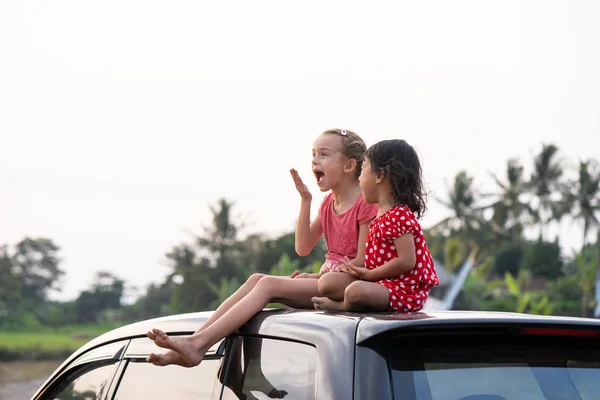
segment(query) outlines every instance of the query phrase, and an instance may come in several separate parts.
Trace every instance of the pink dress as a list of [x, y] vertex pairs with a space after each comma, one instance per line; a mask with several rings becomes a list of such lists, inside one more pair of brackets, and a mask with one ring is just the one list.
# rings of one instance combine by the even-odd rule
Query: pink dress
[[393, 240], [409, 232], [413, 236], [416, 258], [415, 266], [409, 271], [400, 275], [376, 282], [383, 285], [389, 290], [389, 309], [406, 313], [418, 311], [422, 309], [428, 297], [430, 288], [439, 285], [439, 281], [430, 252], [426, 243], [421, 227], [414, 214], [407, 206], [396, 206], [375, 219], [370, 224], [366, 242], [365, 265], [366, 269], [375, 269], [390, 260], [398, 256]]
[[342, 214], [337, 214], [334, 210], [334, 196], [330, 192], [324, 199], [320, 206], [319, 211], [322, 228], [328, 251], [325, 257], [327, 259], [319, 271], [322, 273], [333, 271], [337, 272], [342, 271], [338, 268], [345, 256], [353, 260], [357, 255], [359, 230], [359, 226], [365, 224], [374, 218], [377, 214], [377, 204], [367, 204], [361, 193], [351, 208]]

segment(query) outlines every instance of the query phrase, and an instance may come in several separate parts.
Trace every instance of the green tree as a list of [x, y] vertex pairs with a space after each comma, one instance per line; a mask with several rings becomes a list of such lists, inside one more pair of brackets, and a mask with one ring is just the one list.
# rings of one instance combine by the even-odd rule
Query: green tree
[[583, 228], [583, 235], [582, 246], [585, 245], [587, 237], [591, 229], [599, 226], [598, 213], [600, 210], [600, 173], [598, 163], [592, 159], [585, 161], [580, 161], [578, 168], [578, 174], [577, 179], [570, 182], [566, 187], [564, 192], [563, 209], [571, 209], [571, 215], [574, 220], [581, 221]]
[[[170, 309], [179, 312], [206, 310], [213, 304], [220, 292], [214, 289], [225, 282], [242, 282], [253, 268], [250, 261], [258, 250], [254, 249], [255, 237], [245, 241], [238, 240], [238, 234], [243, 227], [242, 219], [232, 217], [233, 203], [221, 198], [215, 207], [210, 207], [212, 218], [212, 225], [205, 227], [203, 234], [194, 238], [194, 245], [182, 244], [174, 247], [167, 255], [173, 271], [168, 280], [174, 283], [174, 291]], [[222, 281], [223, 276], [228, 281]]]
[[550, 282], [548, 292], [554, 305], [553, 312], [556, 315], [581, 316], [581, 304], [582, 304], [580, 283], [579, 278], [576, 273], [575, 274], [562, 277]]
[[534, 157], [533, 170], [529, 184], [534, 195], [538, 200], [538, 206], [537, 213], [540, 218], [540, 237], [543, 239], [545, 227], [553, 220], [561, 217], [552, 211], [555, 210], [556, 199], [552, 199], [554, 195], [562, 191], [562, 182], [560, 181], [563, 174], [563, 169], [561, 160], [558, 156], [558, 147], [553, 144], [542, 144], [542, 150]]
[[503, 275], [508, 272], [514, 275], [518, 274], [522, 262], [525, 254], [525, 243], [521, 240], [513, 240], [511, 241], [506, 241], [499, 246], [494, 254], [494, 263], [493, 272], [496, 274]]
[[474, 187], [473, 178], [465, 171], [459, 171], [454, 178], [452, 186], [447, 187], [446, 199], [436, 198], [439, 203], [443, 205], [450, 211], [451, 215], [435, 224], [432, 230], [437, 231], [441, 231], [449, 235], [453, 233], [461, 232], [468, 235], [476, 230], [480, 221], [480, 217], [476, 211], [476, 200], [477, 192]]
[[0, 246], [0, 321], [7, 316], [13, 313], [21, 302], [22, 296], [21, 283], [18, 278], [13, 272], [13, 264], [8, 252], [8, 246]]
[[466, 249], [464, 245], [462, 240], [458, 237], [451, 237], [446, 240], [444, 251], [444, 265], [449, 271], [453, 271], [457, 269], [465, 261], [466, 253]]
[[128, 318], [131, 320], [140, 320], [158, 317], [166, 315], [169, 313], [169, 305], [173, 296], [175, 284], [170, 280], [168, 280], [159, 284], [152, 283], [147, 286], [145, 294], [137, 299], [135, 303], [128, 310]]
[[173, 248], [167, 255], [167, 259], [170, 261], [173, 271], [167, 279], [168, 284], [173, 284], [173, 296], [169, 308], [170, 312], [186, 312], [207, 310], [210, 304], [214, 299], [214, 294], [210, 289], [209, 283], [213, 278], [213, 269], [209, 260], [203, 257], [198, 257], [194, 248], [186, 244], [182, 244]]
[[525, 196], [528, 190], [528, 184], [524, 178], [523, 167], [517, 159], [510, 159], [507, 164], [506, 171], [506, 182], [504, 182], [495, 175], [491, 174], [501, 192], [491, 196], [497, 197], [495, 201], [486, 207], [491, 209], [493, 213], [490, 221], [502, 231], [504, 238], [510, 238], [517, 239], [521, 237], [525, 226], [533, 224], [538, 218], [536, 213]]
[[514, 299], [516, 303], [515, 307], [515, 311], [521, 313], [527, 312], [533, 314], [551, 315], [553, 305], [550, 303], [549, 296], [539, 291], [525, 291], [522, 287], [527, 285], [530, 279], [530, 276], [527, 271], [521, 270], [516, 280], [513, 275], [508, 272], [505, 275], [505, 282], [509, 293]]
[[60, 278], [64, 275], [64, 271], [59, 267], [60, 259], [58, 256], [59, 247], [55, 245], [51, 239], [43, 238], [32, 238], [26, 237], [15, 245], [13, 253], [11, 257], [13, 268], [13, 272], [21, 282], [21, 289], [23, 298], [29, 299], [36, 304], [41, 304], [46, 300], [48, 295], [51, 290], [61, 290], [58, 286]]
[[236, 276], [237, 272], [235, 262], [234, 262], [237, 250], [239, 250], [238, 243], [238, 233], [243, 226], [242, 222], [236, 224], [231, 221], [235, 220], [241, 222], [241, 218], [236, 218], [232, 215], [233, 203], [229, 202], [225, 199], [219, 199], [217, 207], [210, 206], [210, 210], [212, 215], [212, 224], [204, 229], [204, 235], [196, 237], [199, 253], [208, 252], [208, 259], [210, 259], [213, 266], [220, 269], [220, 274], [229, 277]]
[[578, 253], [574, 256], [574, 263], [576, 268], [580, 291], [581, 291], [581, 317], [588, 317], [590, 308], [595, 303], [592, 295], [595, 286], [596, 276], [596, 266], [598, 262], [598, 255], [596, 246], [588, 244]]
[[538, 240], [527, 244], [521, 266], [521, 268], [529, 271], [535, 276], [543, 277], [547, 279], [555, 279], [563, 275], [564, 262], [561, 254], [561, 250], [557, 240], [554, 242], [546, 242], [539, 238]]
[[82, 291], [74, 303], [75, 311], [77, 318], [79, 322], [97, 322], [101, 314], [108, 310], [116, 310], [121, 308], [121, 303], [125, 287], [125, 282], [121, 279], [113, 274], [105, 271], [101, 271], [96, 274], [94, 282], [89, 290]]

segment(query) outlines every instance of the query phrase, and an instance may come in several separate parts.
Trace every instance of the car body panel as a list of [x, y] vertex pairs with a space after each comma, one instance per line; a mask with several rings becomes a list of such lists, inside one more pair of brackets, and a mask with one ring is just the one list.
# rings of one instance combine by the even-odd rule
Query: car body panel
[[[391, 398], [391, 385], [386, 362], [381, 355], [384, 350], [376, 348], [379, 336], [397, 332], [409, 334], [447, 329], [519, 326], [573, 327], [600, 330], [600, 320], [580, 318], [540, 316], [513, 313], [464, 311], [430, 311], [411, 314], [387, 313], [368, 314], [286, 309], [269, 309], [257, 314], [234, 334], [267, 337], [309, 344], [317, 349], [316, 389], [320, 399], [351, 399], [353, 394], [359, 398], [376, 390], [379, 396]], [[172, 335], [192, 333], [210, 317], [211, 312], [198, 312], [152, 319], [127, 325], [104, 334], [90, 341], [71, 355], [42, 386], [31, 399], [36, 399], [59, 374], [75, 365], [98, 357], [115, 358], [144, 358], [151, 352], [157, 351], [158, 347], [146, 337], [146, 332], [153, 328], [158, 328]], [[206, 356], [220, 356], [224, 347], [218, 342]], [[369, 375], [369, 380], [355, 378], [365, 374]]]
[[356, 343], [360, 344], [376, 335], [394, 330], [423, 330], [467, 327], [476, 326], [480, 327], [489, 326], [524, 325], [539, 326], [570, 327], [574, 326], [600, 329], [600, 320], [584, 318], [568, 317], [546, 316], [501, 312], [457, 311], [433, 311], [410, 314], [393, 314], [389, 313], [365, 315], [361, 320], [358, 329]]

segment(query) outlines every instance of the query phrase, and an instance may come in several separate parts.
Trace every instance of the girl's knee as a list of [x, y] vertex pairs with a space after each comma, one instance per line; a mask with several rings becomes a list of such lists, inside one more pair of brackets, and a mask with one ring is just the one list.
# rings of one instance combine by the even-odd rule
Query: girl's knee
[[256, 284], [257, 283], [267, 275], [259, 273], [255, 273], [251, 275], [247, 280], [248, 283]]
[[339, 301], [343, 300], [345, 288], [355, 280], [348, 274], [341, 272], [328, 272], [319, 278], [318, 287], [319, 291], [322, 295], [327, 297], [333, 300]]
[[290, 281], [293, 283], [293, 279], [283, 279], [281, 277], [266, 275], [259, 280], [252, 290], [253, 292], [257, 293], [261, 293], [262, 296], [265, 296], [272, 300], [282, 298], [289, 294], [290, 289], [288, 285]]
[[356, 281], [347, 286], [344, 292], [344, 303], [351, 307], [355, 307], [363, 303], [363, 301], [365, 294], [364, 285], [361, 284], [364, 282]]
[[318, 280], [318, 289], [319, 291], [322, 295], [327, 297], [335, 291], [335, 282], [332, 281], [330, 273], [329, 273], [322, 275]]
[[256, 275], [262, 275], [257, 279], [255, 287], [264, 288], [264, 289], [269, 288], [271, 288], [277, 285], [280, 280], [277, 278], [273, 276], [260, 274], [253, 274], [253, 276]]

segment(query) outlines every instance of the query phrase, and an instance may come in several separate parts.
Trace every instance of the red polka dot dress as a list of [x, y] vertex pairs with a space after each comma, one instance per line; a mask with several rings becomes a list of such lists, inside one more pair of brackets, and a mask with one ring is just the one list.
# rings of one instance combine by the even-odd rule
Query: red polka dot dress
[[439, 281], [430, 252], [426, 243], [421, 227], [412, 211], [407, 206], [396, 206], [373, 220], [370, 224], [366, 242], [365, 265], [366, 269], [373, 269], [378, 267], [398, 256], [393, 240], [409, 232], [413, 237], [416, 256], [415, 266], [409, 271], [401, 275], [377, 281], [389, 290], [389, 309], [393, 311], [407, 312], [415, 312], [422, 309], [428, 297], [430, 288], [439, 285]]

